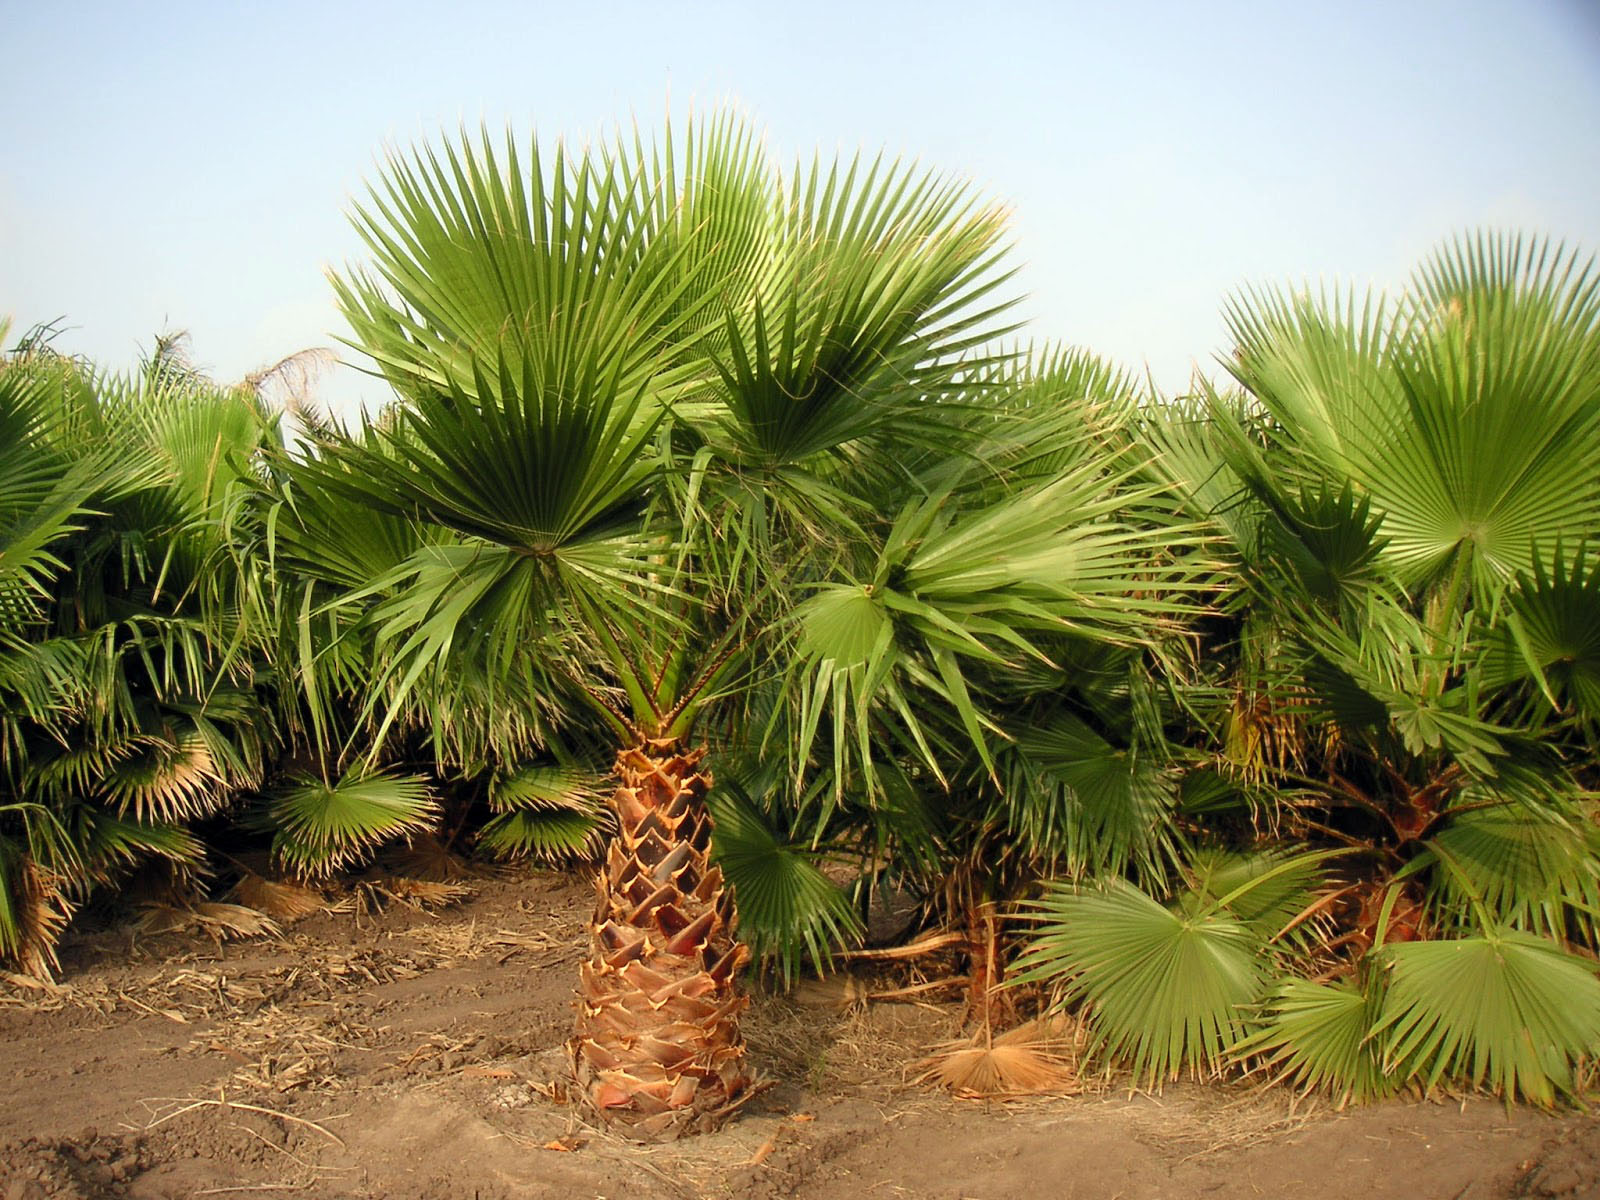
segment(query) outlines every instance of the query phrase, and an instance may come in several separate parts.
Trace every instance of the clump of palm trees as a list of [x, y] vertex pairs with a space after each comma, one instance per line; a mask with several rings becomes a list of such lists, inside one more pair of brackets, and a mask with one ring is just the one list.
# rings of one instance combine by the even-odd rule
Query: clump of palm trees
[[[1234, 387], [1166, 401], [1083, 352], [1014, 344], [1003, 215], [961, 186], [903, 163], [862, 158], [775, 170], [744, 123], [722, 114], [654, 144], [623, 137], [576, 154], [465, 137], [390, 163], [356, 218], [372, 260], [335, 281], [354, 338], [396, 392], [385, 412], [349, 427], [303, 408], [290, 445], [258, 397], [157, 368], [117, 383], [27, 346], [0, 365], [1, 447], [49, 447], [0, 464], [1, 694], [9, 801], [0, 814], [0, 955], [41, 970], [73, 898], [137, 857], [197, 867], [205, 858], [194, 824], [231, 812], [269, 836], [278, 869], [300, 879], [336, 872], [475, 803], [480, 847], [499, 854], [599, 858], [599, 896], [573, 1046], [583, 1103], [645, 1137], [711, 1127], [757, 1090], [738, 1030], [750, 952], [784, 980], [859, 935], [869, 898], [892, 885], [973, 934], [972, 998], [986, 1018], [1003, 990], [1002, 918], [1022, 948], [1010, 976], [1081, 1016], [1101, 1051], [1148, 1079], [1253, 1069], [1350, 1100], [1453, 1079], [1545, 1103], [1581, 1090], [1600, 1031], [1595, 959], [1600, 846], [1593, 803], [1600, 686], [1600, 287], [1588, 263], [1546, 242], [1483, 236], [1441, 250], [1391, 308], [1359, 297], [1249, 294], [1230, 309]], [[117, 422], [115, 469], [85, 450], [87, 421]]]

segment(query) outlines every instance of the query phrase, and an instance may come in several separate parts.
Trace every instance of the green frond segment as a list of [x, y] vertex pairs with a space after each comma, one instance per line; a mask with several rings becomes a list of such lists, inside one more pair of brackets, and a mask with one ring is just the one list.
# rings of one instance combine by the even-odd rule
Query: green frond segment
[[131, 866], [143, 857], [152, 856], [183, 865], [196, 864], [204, 860], [204, 845], [185, 825], [174, 821], [151, 823], [130, 819], [94, 806], [79, 805], [70, 818], [75, 825], [74, 840], [94, 874], [103, 878], [110, 868]]
[[733, 892], [739, 919], [739, 935], [757, 958], [769, 960], [785, 983], [793, 983], [806, 959], [821, 973], [828, 969], [834, 949], [859, 941], [864, 928], [847, 894], [821, 871], [806, 851], [784, 843], [730, 788], [721, 788], [709, 798], [714, 824], [713, 854]]
[[[1455, 241], [1424, 265], [1404, 299], [1391, 309], [1361, 296], [1254, 293], [1233, 304], [1228, 317], [1237, 347], [1236, 374], [1283, 429], [1299, 462], [1311, 472], [1351, 481], [1381, 517], [1382, 557], [1408, 585], [1437, 584], [1464, 567], [1484, 595], [1551, 558], [1562, 537], [1600, 526], [1600, 479], [1590, 465], [1600, 451], [1600, 406], [1593, 401], [1600, 361], [1593, 332], [1600, 318], [1600, 292], [1594, 263], [1547, 241], [1494, 235]], [[1537, 398], [1538, 420], [1527, 419], [1531, 399]]]
[[503, 348], [566, 342], [569, 362], [587, 361], [599, 371], [632, 378], [670, 355], [695, 324], [699, 306], [684, 301], [697, 294], [706, 305], [719, 297], [719, 288], [699, 286], [690, 237], [673, 246], [652, 244], [660, 213], [647, 153], [625, 146], [571, 156], [559, 145], [552, 157], [542, 154], [536, 140], [523, 152], [509, 136], [498, 149], [485, 130], [476, 143], [464, 130], [460, 138], [417, 152], [409, 161], [396, 156], [353, 219], [375, 260], [376, 276], [358, 272], [334, 280], [339, 302], [359, 341], [404, 396], [470, 384], [474, 362], [493, 362]]
[[1001, 754], [1003, 790], [996, 801], [1006, 828], [1039, 855], [1062, 858], [1065, 869], [1075, 875], [1120, 874], [1133, 866], [1146, 878], [1159, 878], [1176, 853], [1172, 818], [1178, 791], [1178, 775], [1158, 756], [1115, 746], [1075, 715], [1059, 713], [1017, 729], [1013, 745]]
[[482, 826], [477, 843], [498, 857], [509, 859], [531, 858], [548, 864], [591, 859], [598, 854], [608, 827], [608, 815], [599, 792], [600, 780], [592, 771], [540, 763], [495, 777], [489, 785], [488, 800], [494, 815]]
[[384, 843], [433, 828], [441, 812], [427, 782], [419, 777], [354, 769], [333, 783], [307, 777], [270, 798], [266, 816], [274, 830], [273, 851], [288, 873], [306, 877], [323, 877], [361, 861]]
[[713, 354], [736, 456], [768, 466], [800, 462], [891, 427], [915, 436], [918, 428], [904, 419], [950, 385], [957, 370], [973, 370], [972, 348], [993, 342], [1008, 329], [1001, 319], [1011, 301], [990, 296], [1009, 277], [1002, 271], [1004, 216], [996, 207], [978, 206], [964, 187], [880, 158], [796, 171], [785, 194], [768, 258], [755, 280], [751, 303], [727, 310], [726, 328]]
[[1547, 1106], [1573, 1091], [1575, 1066], [1593, 1056], [1600, 1045], [1600, 982], [1591, 963], [1565, 952], [1546, 939], [1513, 930], [1493, 929], [1478, 937], [1390, 944], [1380, 952], [1390, 976], [1376, 1033], [1383, 1038], [1385, 1071], [1433, 1085], [1445, 1078], [1461, 1078], [1503, 1096], [1508, 1103], [1517, 1098]]
[[1313, 908], [1325, 879], [1322, 864], [1329, 855], [1313, 853], [1294, 854], [1289, 851], [1270, 848], [1247, 853], [1204, 847], [1190, 851], [1184, 870], [1191, 884], [1180, 903], [1196, 913], [1214, 905], [1222, 908], [1244, 924], [1262, 943], [1301, 941], [1307, 933], [1301, 919]]
[[1515, 800], [1487, 803], [1483, 787], [1473, 787], [1463, 794], [1464, 805], [1432, 841], [1448, 857], [1449, 869], [1432, 872], [1433, 899], [1443, 917], [1462, 924], [1473, 925], [1473, 903], [1480, 902], [1498, 923], [1559, 938], [1581, 929], [1591, 945], [1600, 922], [1600, 828], [1591, 805], [1581, 805], [1569, 812]]
[[[1494, 631], [1481, 668], [1483, 687], [1492, 688], [1526, 682], [1538, 687], [1561, 712], [1571, 711], [1593, 730], [1600, 730], [1600, 557], [1586, 545], [1558, 555], [1550, 570], [1537, 561], [1533, 573], [1520, 575], [1508, 599], [1504, 624]], [[1587, 570], [1584, 552], [1590, 551]]]
[[992, 746], [1000, 731], [977, 686], [976, 671], [1009, 672], [1028, 664], [1050, 664], [1046, 638], [1079, 638], [1102, 644], [1139, 645], [1163, 624], [1190, 612], [1196, 569], [1187, 559], [1205, 540], [1194, 527], [1137, 520], [1130, 516], [1150, 495], [1107, 475], [1091, 460], [1046, 483], [991, 498], [983, 487], [972, 497], [954, 491], [907, 503], [885, 535], [871, 580], [825, 584], [794, 610], [799, 652], [791, 669], [791, 690], [801, 698], [797, 761], [806, 762], [825, 714], [831, 715], [834, 773], [841, 786], [858, 770], [868, 790], [876, 790], [869, 745], [875, 720], [896, 721], [930, 770], [942, 779], [946, 765], [935, 752], [936, 731], [919, 715], [918, 690], [934, 697], [991, 775], [998, 773]]
[[1367, 993], [1349, 982], [1324, 983], [1292, 978], [1278, 985], [1261, 1006], [1256, 1029], [1234, 1046], [1230, 1057], [1275, 1080], [1304, 1091], [1330, 1094], [1341, 1107], [1350, 1103], [1362, 1103], [1394, 1093], [1405, 1081], [1403, 1076], [1385, 1071], [1379, 1042], [1373, 1035], [1382, 995]]
[[1060, 1003], [1083, 1003], [1097, 1050], [1128, 1063], [1136, 1077], [1153, 1085], [1186, 1071], [1197, 1076], [1212, 1076], [1223, 1066], [1226, 1053], [1244, 1032], [1248, 1007], [1260, 1000], [1271, 970], [1260, 939], [1239, 919], [1216, 909], [1187, 916], [1169, 909], [1127, 883], [1116, 880], [1094, 890], [1080, 890], [1056, 883], [1027, 910], [1038, 923], [1012, 977], [1017, 982], [1040, 982], [1055, 989]]

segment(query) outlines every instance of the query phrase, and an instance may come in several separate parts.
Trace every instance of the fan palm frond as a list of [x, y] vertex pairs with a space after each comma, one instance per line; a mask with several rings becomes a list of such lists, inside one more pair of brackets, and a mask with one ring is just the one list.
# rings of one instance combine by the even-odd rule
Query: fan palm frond
[[100, 780], [101, 792], [120, 814], [131, 813], [137, 821], [150, 822], [191, 819], [213, 813], [226, 801], [230, 789], [202, 735], [192, 727], [136, 736]]
[[600, 790], [600, 780], [593, 772], [553, 765], [532, 765], [494, 778], [489, 787], [489, 804], [495, 814], [479, 832], [479, 843], [497, 856], [507, 858], [531, 857], [548, 862], [594, 858], [609, 825]]
[[1263, 941], [1237, 918], [1215, 907], [1189, 916], [1170, 910], [1130, 885], [1116, 880], [1089, 892], [1058, 883], [1027, 910], [1040, 923], [1019, 960], [1014, 982], [1041, 982], [1057, 989], [1064, 1002], [1084, 1002], [1095, 1047], [1103, 1052], [1128, 1061], [1136, 1077], [1156, 1084], [1186, 1071], [1198, 1076], [1215, 1074], [1225, 1062], [1224, 1055], [1245, 1030], [1245, 1008], [1259, 1000], [1268, 983], [1268, 964], [1263, 955]]
[[1585, 570], [1585, 546], [1569, 552], [1557, 551], [1552, 566], [1536, 560], [1532, 573], [1519, 575], [1509, 596], [1505, 621], [1492, 635], [1481, 670], [1484, 687], [1495, 687], [1526, 680], [1535, 684], [1559, 706], [1568, 706], [1593, 727], [1600, 726], [1600, 558], [1593, 557]]
[[1441, 909], [1458, 920], [1468, 919], [1474, 903], [1481, 903], [1496, 920], [1512, 927], [1563, 938], [1574, 923], [1593, 939], [1600, 912], [1600, 827], [1587, 807], [1568, 813], [1517, 798], [1499, 799], [1487, 785], [1475, 785], [1462, 792], [1462, 810], [1453, 814], [1432, 840], [1448, 857], [1450, 868], [1434, 875], [1434, 896]]
[[725, 789], [712, 796], [714, 858], [732, 888], [740, 919], [740, 936], [757, 956], [770, 956], [785, 983], [793, 982], [805, 957], [820, 971], [827, 971], [833, 949], [857, 941], [863, 932], [861, 921], [847, 895], [800, 849], [784, 844], [746, 803]]
[[1383, 1038], [1385, 1071], [1416, 1077], [1430, 1088], [1442, 1078], [1458, 1076], [1501, 1095], [1547, 1105], [1572, 1090], [1574, 1066], [1600, 1047], [1600, 983], [1591, 964], [1534, 935], [1493, 927], [1477, 937], [1386, 945], [1380, 953], [1390, 975], [1377, 1029]]
[[1295, 854], [1287, 850], [1268, 848], [1244, 854], [1211, 848], [1192, 850], [1184, 866], [1192, 890], [1185, 903], [1196, 908], [1211, 904], [1219, 904], [1267, 943], [1283, 938], [1303, 938], [1306, 932], [1299, 927], [1300, 920], [1314, 907], [1324, 881], [1321, 865], [1324, 857], [1313, 854]]
[[353, 770], [332, 783], [308, 777], [270, 799], [266, 816], [274, 828], [273, 853], [289, 872], [311, 878], [327, 875], [361, 860], [382, 843], [431, 828], [440, 812], [428, 784], [419, 777]]
[[1009, 767], [1000, 804], [1006, 826], [1042, 854], [1061, 856], [1066, 869], [1074, 874], [1120, 873], [1134, 865], [1151, 879], [1163, 875], [1162, 867], [1176, 855], [1171, 817], [1177, 800], [1177, 774], [1157, 756], [1116, 747], [1076, 716], [1062, 713], [1032, 721], [1016, 731], [1014, 747], [1001, 757]]
[[1252, 1069], [1267, 1073], [1273, 1079], [1308, 1092], [1322, 1091], [1334, 1096], [1339, 1107], [1388, 1096], [1401, 1086], [1405, 1077], [1384, 1068], [1381, 1044], [1374, 1035], [1382, 997], [1345, 982], [1324, 983], [1294, 978], [1279, 984], [1262, 1006], [1259, 1028], [1235, 1045], [1231, 1053], [1238, 1061], [1254, 1063]]
[[26, 846], [0, 832], [0, 960], [15, 963], [23, 975], [47, 980], [59, 963], [55, 947], [74, 909], [64, 889], [68, 881], [63, 875], [40, 864], [29, 852]]

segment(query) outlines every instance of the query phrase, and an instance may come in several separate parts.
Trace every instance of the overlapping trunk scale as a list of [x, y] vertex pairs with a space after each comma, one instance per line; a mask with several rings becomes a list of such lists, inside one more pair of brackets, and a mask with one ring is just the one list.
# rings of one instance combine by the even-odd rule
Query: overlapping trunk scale
[[704, 750], [688, 750], [676, 739], [656, 739], [622, 750], [616, 760], [617, 787], [612, 800], [618, 827], [597, 878], [597, 901], [589, 959], [581, 968], [577, 1029], [572, 1045], [580, 1102], [609, 1125], [647, 1140], [712, 1129], [754, 1092], [738, 1021], [747, 1001], [735, 979], [749, 952], [735, 940], [732, 900], [718, 867], [710, 863], [711, 820], [706, 801], [712, 778], [698, 769]]

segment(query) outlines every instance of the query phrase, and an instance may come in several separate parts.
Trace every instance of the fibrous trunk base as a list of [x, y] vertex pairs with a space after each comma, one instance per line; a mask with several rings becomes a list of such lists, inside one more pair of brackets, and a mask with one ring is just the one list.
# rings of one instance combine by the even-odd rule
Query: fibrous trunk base
[[687, 751], [675, 740], [653, 740], [620, 752], [615, 766], [619, 784], [612, 799], [618, 828], [597, 879], [597, 906], [589, 960], [581, 968], [579, 1012], [572, 1053], [580, 1101], [606, 1124], [646, 1140], [712, 1129], [753, 1093], [738, 1020], [747, 1002], [735, 979], [749, 952], [734, 939], [732, 904], [719, 868], [710, 864], [711, 822], [705, 799], [712, 779], [697, 769], [704, 751]]

